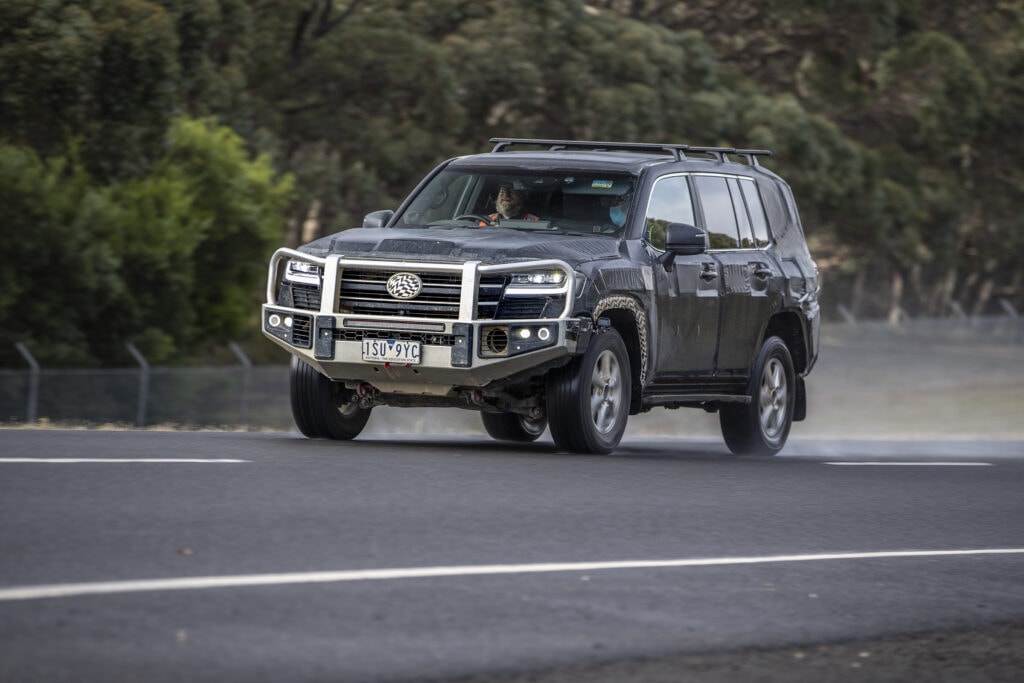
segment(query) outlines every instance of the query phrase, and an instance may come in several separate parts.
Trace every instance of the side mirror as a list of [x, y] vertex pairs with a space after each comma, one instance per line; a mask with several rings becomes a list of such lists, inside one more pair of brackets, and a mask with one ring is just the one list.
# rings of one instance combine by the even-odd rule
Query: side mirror
[[663, 264], [666, 270], [672, 266], [675, 256], [684, 255], [696, 255], [704, 253], [707, 248], [707, 237], [706, 232], [692, 225], [677, 223], [670, 223], [666, 229], [666, 249], [663, 259]]
[[706, 252], [706, 234], [703, 230], [691, 225], [679, 223], [672, 223], [667, 226], [666, 233], [666, 250], [677, 255], [696, 255]]
[[392, 210], [378, 210], [366, 215], [364, 218], [362, 228], [384, 228], [394, 215], [396, 213]]

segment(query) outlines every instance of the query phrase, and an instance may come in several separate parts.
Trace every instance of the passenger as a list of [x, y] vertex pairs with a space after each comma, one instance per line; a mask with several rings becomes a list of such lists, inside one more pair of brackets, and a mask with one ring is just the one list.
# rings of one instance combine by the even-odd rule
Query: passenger
[[[523, 190], [518, 190], [507, 184], [502, 184], [499, 189], [495, 204], [496, 211], [488, 215], [491, 225], [497, 225], [500, 218], [531, 221], [538, 221], [540, 217], [525, 211], [525, 201], [528, 194]], [[481, 221], [479, 225], [489, 225]]]
[[614, 225], [621, 228], [625, 223], [632, 197], [629, 192], [613, 197], [609, 203], [609, 218]]

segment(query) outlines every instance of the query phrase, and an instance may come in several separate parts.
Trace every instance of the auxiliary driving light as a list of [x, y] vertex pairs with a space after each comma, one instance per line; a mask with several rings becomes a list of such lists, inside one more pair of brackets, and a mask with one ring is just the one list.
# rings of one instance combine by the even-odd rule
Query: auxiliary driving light
[[279, 327], [282, 321], [280, 316], [277, 314], [271, 314], [268, 318], [268, 322], [269, 326], [274, 327]]

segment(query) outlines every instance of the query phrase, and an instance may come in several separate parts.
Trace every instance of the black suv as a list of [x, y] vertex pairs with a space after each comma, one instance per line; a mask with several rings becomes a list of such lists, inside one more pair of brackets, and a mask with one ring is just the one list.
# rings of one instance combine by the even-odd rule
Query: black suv
[[292, 353], [291, 404], [296, 426], [309, 438], [351, 439], [361, 432], [374, 406], [448, 406], [480, 411], [486, 431], [495, 439], [532, 442], [549, 427], [556, 447], [575, 453], [609, 453], [618, 446], [629, 416], [658, 407], [694, 407], [718, 413], [725, 442], [734, 454], [772, 454], [784, 447], [792, 422], [805, 419], [805, 377], [816, 362], [819, 332], [818, 271], [808, 251], [791, 190], [781, 178], [757, 163], [768, 151], [679, 145], [495, 138], [491, 152], [446, 160], [433, 170], [397, 209], [369, 213], [362, 227], [327, 236], [295, 250], [281, 248], [272, 257], [262, 323], [266, 336]]

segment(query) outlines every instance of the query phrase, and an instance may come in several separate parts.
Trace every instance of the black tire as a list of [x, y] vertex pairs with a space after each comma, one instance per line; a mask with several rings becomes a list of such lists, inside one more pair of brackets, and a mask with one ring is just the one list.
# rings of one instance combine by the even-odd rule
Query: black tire
[[547, 421], [545, 417], [538, 420], [532, 420], [525, 416], [513, 413], [496, 413], [482, 412], [481, 416], [483, 424], [488, 434], [495, 439], [522, 443], [533, 442], [541, 436], [547, 427]]
[[293, 419], [300, 432], [309, 438], [323, 438], [337, 440], [349, 440], [354, 438], [364, 429], [372, 409], [359, 407], [356, 401], [337, 405], [333, 382], [322, 375], [308, 364], [293, 357], [290, 374], [290, 394]]
[[726, 404], [720, 407], [720, 423], [724, 439], [731, 452], [737, 455], [774, 455], [782, 449], [788, 437], [795, 412], [796, 386], [794, 365], [788, 347], [779, 337], [770, 337], [763, 344], [754, 363], [748, 388], [749, 404]]
[[629, 358], [622, 337], [613, 329], [608, 329], [594, 336], [586, 352], [565, 366], [552, 371], [548, 376], [546, 397], [549, 426], [553, 440], [558, 448], [575, 453], [608, 454], [618, 446], [626, 427], [631, 397], [631, 380]]

